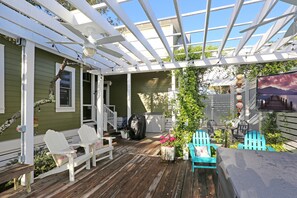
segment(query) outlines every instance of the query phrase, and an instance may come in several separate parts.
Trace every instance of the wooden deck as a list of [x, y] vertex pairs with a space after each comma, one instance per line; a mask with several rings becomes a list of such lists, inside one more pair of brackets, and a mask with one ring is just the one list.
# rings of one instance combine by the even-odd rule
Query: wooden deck
[[72, 197], [100, 197], [104, 198], [115, 197], [126, 197], [130, 198], [153, 197], [159, 198], [168, 197], [215, 197], [215, 188], [217, 180], [217, 176], [215, 170], [202, 169], [198, 170], [196, 169], [194, 173], [191, 172], [191, 165], [190, 161], [177, 160], [174, 162], [163, 162], [158, 155], [160, 146], [158, 138], [147, 138], [141, 141], [131, 141], [118, 139], [115, 145], [114, 160], [105, 160], [98, 162], [96, 167], [91, 168], [91, 170], [85, 170], [76, 175], [76, 182], [69, 182], [68, 177], [68, 172], [64, 172], [60, 174], [50, 176], [43, 179], [36, 180], [32, 186], [32, 192], [28, 194], [22, 188], [16, 191], [12, 189], [1, 193], [0, 197], [55, 197], [59, 198]]

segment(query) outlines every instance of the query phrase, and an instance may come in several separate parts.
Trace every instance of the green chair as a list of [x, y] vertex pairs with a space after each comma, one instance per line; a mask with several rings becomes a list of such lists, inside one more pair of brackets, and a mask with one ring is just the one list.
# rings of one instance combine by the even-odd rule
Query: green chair
[[275, 151], [272, 147], [268, 146], [266, 146], [266, 141], [264, 135], [259, 132], [255, 130], [247, 132], [244, 138], [244, 143], [242, 144], [238, 144], [238, 149], [256, 150], [269, 151]]
[[210, 139], [208, 134], [206, 131], [202, 130], [197, 130], [193, 135], [192, 141], [193, 142], [188, 144], [188, 145], [190, 152], [192, 163], [192, 171], [193, 173], [195, 168], [205, 168], [216, 169], [216, 157], [211, 157], [211, 147], [213, 147], [216, 151], [217, 147], [217, 146], [213, 144], [210, 143]]

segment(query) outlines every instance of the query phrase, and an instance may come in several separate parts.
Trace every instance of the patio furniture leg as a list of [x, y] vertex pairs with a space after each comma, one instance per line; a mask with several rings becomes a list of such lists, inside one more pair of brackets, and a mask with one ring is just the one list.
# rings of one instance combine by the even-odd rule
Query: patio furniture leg
[[31, 185], [30, 187], [31, 179], [31, 172], [27, 173], [25, 175], [26, 188], [26, 190], [29, 194], [31, 191]]

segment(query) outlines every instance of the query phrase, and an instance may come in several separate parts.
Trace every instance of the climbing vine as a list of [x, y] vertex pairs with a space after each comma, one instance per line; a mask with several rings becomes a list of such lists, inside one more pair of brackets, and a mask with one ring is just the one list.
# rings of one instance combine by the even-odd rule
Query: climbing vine
[[[199, 128], [200, 128], [200, 121], [204, 116], [204, 110], [205, 106], [203, 101], [206, 97], [206, 95], [203, 91], [206, 85], [203, 82], [203, 76], [207, 69], [205, 68], [194, 67], [189, 64], [188, 67], [174, 71], [176, 77], [178, 81], [178, 92], [176, 98], [173, 102], [174, 109], [173, 110], [176, 116], [177, 120], [175, 127], [174, 132], [175, 137], [177, 138], [176, 145], [177, 154], [180, 156], [182, 155], [182, 147], [186, 144], [191, 140], [193, 132]], [[200, 59], [201, 55], [201, 46], [196, 46], [198, 47], [189, 48], [189, 60]], [[175, 57], [177, 61], [185, 60], [186, 57], [182, 50], [175, 51]], [[207, 53], [206, 55], [208, 56], [211, 54]]]
[[260, 64], [242, 65], [238, 67], [238, 73], [246, 73], [249, 80], [253, 80], [258, 76], [262, 76], [268, 75], [277, 74], [290, 71], [292, 68], [296, 66], [297, 62], [297, 60], [290, 60], [288, 61], [276, 62], [264, 63]]

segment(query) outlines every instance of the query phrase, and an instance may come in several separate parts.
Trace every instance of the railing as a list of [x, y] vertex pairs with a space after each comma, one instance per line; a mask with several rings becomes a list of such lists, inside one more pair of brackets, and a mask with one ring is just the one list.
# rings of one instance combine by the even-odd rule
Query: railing
[[113, 105], [104, 105], [104, 130], [107, 130], [107, 123], [111, 125], [116, 131], [117, 129], [117, 112], [115, 110], [115, 106]]

